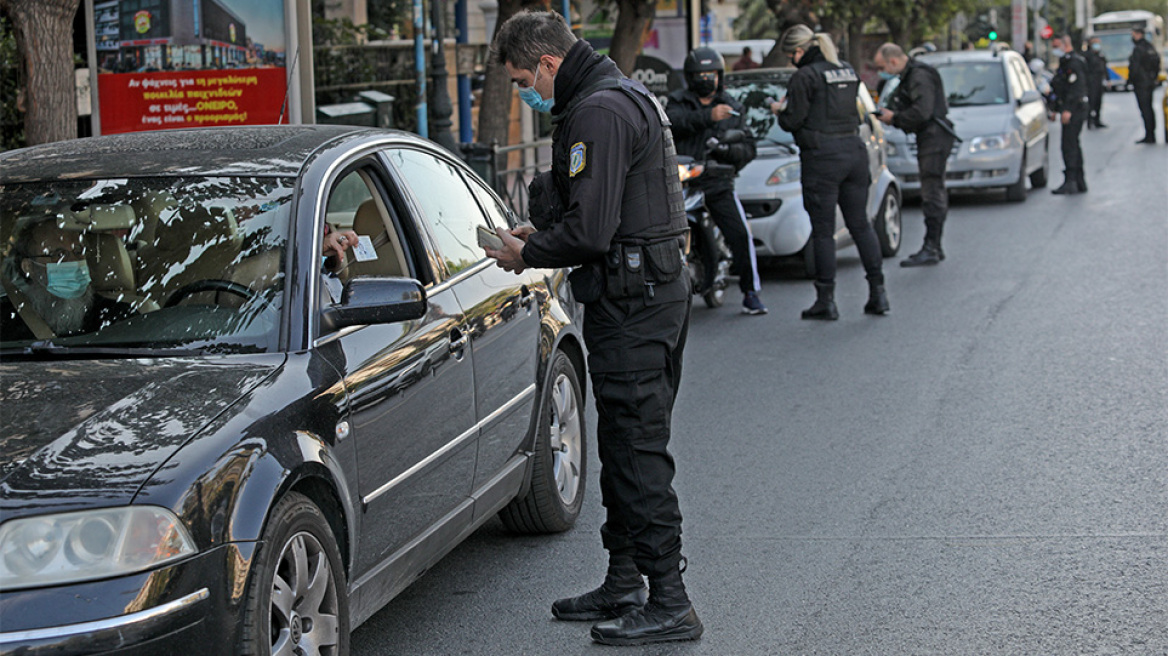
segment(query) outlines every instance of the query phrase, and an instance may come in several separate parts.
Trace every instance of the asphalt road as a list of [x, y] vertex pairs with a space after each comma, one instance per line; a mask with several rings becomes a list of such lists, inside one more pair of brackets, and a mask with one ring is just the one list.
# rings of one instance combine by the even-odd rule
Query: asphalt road
[[[700, 642], [626, 649], [621, 653], [705, 655], [843, 654], [1168, 654], [1168, 153], [1160, 117], [1157, 147], [1132, 144], [1142, 135], [1133, 94], [1108, 94], [1103, 112], [1110, 129], [1082, 133], [1090, 193], [1066, 198], [1033, 189], [1025, 203], [1007, 204], [1000, 194], [954, 196], [945, 238], [946, 261], [936, 268], [908, 269], [886, 263], [892, 313], [882, 319], [861, 314], [867, 291], [855, 249], [842, 252], [837, 294], [842, 319], [830, 324], [800, 321], [798, 312], [814, 300], [812, 285], [782, 269], [766, 270], [762, 295], [771, 313], [747, 318], [733, 305], [714, 311], [695, 306], [673, 441], [689, 568], [686, 580], [707, 632]], [[548, 613], [551, 601], [599, 585], [606, 561], [597, 532], [602, 521], [593, 444], [586, 501], [578, 527], [560, 536], [514, 538], [494, 520], [352, 635], [355, 655], [545, 655], [616, 653], [589, 642], [589, 624], [557, 623]], [[924, 232], [919, 205], [906, 208], [903, 256], [917, 250]], [[1051, 189], [1062, 181], [1057, 126], [1052, 132]]]

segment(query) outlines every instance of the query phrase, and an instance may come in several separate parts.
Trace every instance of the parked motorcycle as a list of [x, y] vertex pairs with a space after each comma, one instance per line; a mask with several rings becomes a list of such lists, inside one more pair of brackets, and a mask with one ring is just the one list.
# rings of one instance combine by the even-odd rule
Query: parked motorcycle
[[721, 232], [710, 217], [704, 203], [704, 192], [691, 184], [693, 180], [704, 174], [709, 166], [725, 166], [712, 161], [707, 163], [699, 162], [690, 157], [678, 156], [679, 175], [682, 182], [685, 209], [689, 226], [685, 251], [687, 265], [694, 294], [701, 296], [709, 308], [717, 308], [723, 304], [730, 268], [731, 254], [723, 239]]

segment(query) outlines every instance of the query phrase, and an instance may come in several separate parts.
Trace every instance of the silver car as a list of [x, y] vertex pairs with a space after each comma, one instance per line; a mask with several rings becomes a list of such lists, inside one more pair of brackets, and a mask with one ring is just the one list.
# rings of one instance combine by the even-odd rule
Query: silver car
[[[801, 257], [808, 277], [813, 277], [815, 271], [810, 240], [811, 228], [810, 219], [803, 205], [799, 151], [793, 136], [778, 125], [776, 117], [770, 112], [768, 98], [779, 99], [786, 95], [787, 84], [795, 68], [779, 68], [726, 73], [726, 91], [747, 108], [746, 123], [757, 139], [758, 157], [740, 171], [735, 187], [749, 222], [757, 255], [761, 258]], [[892, 257], [898, 252], [901, 240], [901, 196], [900, 183], [887, 167], [883, 125], [870, 116], [876, 105], [862, 84], [855, 104], [860, 118], [860, 136], [867, 146], [872, 182], [868, 197], [868, 218], [872, 220], [884, 257]], [[853, 243], [837, 207], [835, 240], [838, 248], [848, 247]]]
[[[949, 117], [963, 142], [955, 143], [947, 164], [946, 187], [950, 189], [1004, 188], [1008, 201], [1021, 202], [1027, 198], [1027, 178], [1032, 188], [1041, 188], [1047, 185], [1049, 165], [1049, 137], [1046, 108], [1028, 65], [1019, 54], [1007, 49], [929, 53], [916, 59], [936, 68], [942, 79], [949, 106]], [[916, 195], [920, 189], [915, 137], [891, 126], [886, 132], [888, 141], [888, 166], [902, 182], [906, 195]], [[883, 91], [882, 100], [890, 98], [898, 80], [891, 80]]]

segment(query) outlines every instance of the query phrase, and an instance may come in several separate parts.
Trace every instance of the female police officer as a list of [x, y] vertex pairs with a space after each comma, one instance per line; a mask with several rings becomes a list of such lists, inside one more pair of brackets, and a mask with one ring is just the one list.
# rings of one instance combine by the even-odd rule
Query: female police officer
[[801, 314], [803, 319], [836, 320], [839, 316], [834, 297], [836, 254], [834, 235], [836, 204], [842, 211], [846, 226], [858, 248], [869, 285], [870, 294], [864, 313], [883, 315], [889, 310], [882, 269], [882, 257], [877, 237], [867, 217], [867, 193], [871, 181], [867, 151], [858, 134], [859, 116], [856, 102], [859, 80], [853, 69], [840, 61], [830, 35], [814, 32], [805, 25], [796, 25], [782, 34], [780, 46], [799, 68], [789, 81], [787, 97], [771, 106], [777, 112], [779, 125], [793, 134], [800, 151], [804, 204], [811, 218], [813, 251], [816, 267], [817, 301]]

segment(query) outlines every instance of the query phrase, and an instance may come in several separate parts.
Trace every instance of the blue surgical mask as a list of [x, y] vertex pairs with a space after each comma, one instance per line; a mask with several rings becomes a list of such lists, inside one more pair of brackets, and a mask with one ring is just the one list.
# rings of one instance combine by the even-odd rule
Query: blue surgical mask
[[537, 63], [535, 76], [531, 86], [519, 90], [519, 96], [526, 104], [536, 111], [544, 113], [549, 113], [554, 105], [554, 98], [547, 99], [543, 99], [541, 94], [535, 89], [535, 85], [538, 80], [540, 69]]
[[47, 282], [46, 289], [55, 296], [65, 299], [72, 299], [82, 296], [90, 284], [91, 280], [88, 268], [83, 260], [68, 262], [45, 264], [47, 271]]
[[1091, 44], [1091, 49], [1095, 51], [1100, 51], [1101, 49], [1101, 44], [1099, 43], [1095, 43]]
[[898, 76], [894, 74], [884, 71], [879, 71], [878, 76], [882, 79], [887, 81], [893, 79]]

